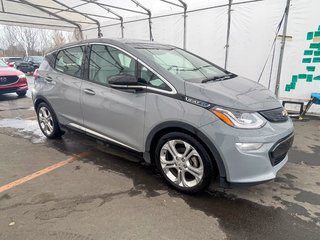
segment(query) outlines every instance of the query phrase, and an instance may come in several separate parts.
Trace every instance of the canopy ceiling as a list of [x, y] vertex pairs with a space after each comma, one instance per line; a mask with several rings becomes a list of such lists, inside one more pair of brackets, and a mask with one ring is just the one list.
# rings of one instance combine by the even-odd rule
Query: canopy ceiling
[[[200, 2], [193, 0], [137, 0], [66, 0], [0, 0], [0, 24], [25, 26], [70, 31], [77, 29], [81, 31], [86, 28], [99, 28], [99, 25], [104, 22], [113, 23], [118, 23], [125, 19], [134, 17], [149, 18], [155, 12], [184, 12], [185, 2], [189, 7], [191, 3]], [[214, 2], [228, 3], [228, 0], [215, 0]], [[209, 2], [203, 0], [202, 2]]]

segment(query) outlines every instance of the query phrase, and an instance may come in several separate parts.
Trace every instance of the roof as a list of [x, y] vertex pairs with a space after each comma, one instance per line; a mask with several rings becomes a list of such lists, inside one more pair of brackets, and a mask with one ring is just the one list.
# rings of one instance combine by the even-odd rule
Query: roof
[[168, 47], [172, 48], [173, 46], [171, 45], [158, 43], [153, 41], [136, 39], [122, 39], [116, 38], [118, 39], [104, 38], [94, 38], [92, 39], [83, 40], [81, 41], [71, 42], [64, 45], [56, 48], [50, 51], [50, 52], [54, 52], [60, 49], [62, 49], [70, 47], [77, 45], [79, 45], [91, 43], [101, 43], [112, 44], [116, 46], [121, 47], [127, 46], [133, 48], [139, 47], [140, 46], [147, 47], [151, 47], [153, 48], [157, 46], [160, 47]]

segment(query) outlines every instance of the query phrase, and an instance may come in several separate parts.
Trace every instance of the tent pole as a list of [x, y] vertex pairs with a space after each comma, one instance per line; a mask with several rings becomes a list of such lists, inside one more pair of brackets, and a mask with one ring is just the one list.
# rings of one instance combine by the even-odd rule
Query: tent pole
[[121, 34], [121, 38], [124, 38], [124, 31], [123, 33], [124, 29], [123, 22], [123, 17], [118, 14], [108, 7], [105, 6], [100, 4], [101, 3], [95, 2], [89, 2], [95, 4], [101, 8], [107, 11], [107, 12], [112, 14], [115, 15], [120, 22]]
[[187, 12], [187, 5], [183, 0], [179, 0], [179, 2], [182, 4], [180, 5], [167, 0], [159, 0], [161, 1], [177, 7], [183, 8], [184, 9], [183, 16], [184, 20], [183, 18], [183, 48], [186, 49], [186, 32], [187, 24], [186, 26]]
[[281, 45], [279, 61], [278, 66], [276, 82], [275, 89], [275, 94], [278, 98], [279, 96], [280, 79], [281, 77], [282, 65], [283, 61], [284, 53], [286, 38], [288, 21], [290, 5], [291, 0], [287, 0], [285, 14], [283, 29], [282, 37], [281, 41]]
[[187, 5], [184, 1], [180, 0], [178, 1], [182, 4], [184, 11], [184, 16], [183, 14], [184, 20], [184, 26], [183, 41], [183, 48], [186, 49], [187, 31], [187, 22], [186, 24], [187, 16]]
[[121, 38], [124, 38], [124, 22], [122, 17], [121, 16], [120, 21], [121, 34]]
[[72, 8], [65, 4], [57, 0], [51, 0], [54, 2], [66, 8], [71, 10], [72, 11], [81, 15], [96, 23], [98, 28], [98, 38], [101, 38], [103, 36], [101, 32], [100, 22], [97, 20], [79, 11], [74, 9], [75, 8]]
[[230, 36], [231, 20], [231, 14], [232, 8], [231, 10], [232, 4], [232, 0], [229, 0], [228, 9], [228, 16], [227, 31], [227, 35], [225, 49], [226, 49], [225, 52], [225, 59], [224, 68], [227, 69], [228, 58], [229, 52], [229, 40]]
[[44, 12], [55, 17], [71, 24], [77, 27], [79, 30], [81, 40], [83, 40], [83, 34], [82, 30], [81, 25], [78, 24], [68, 19], [61, 17], [61, 16], [54, 13], [48, 10], [42, 8], [28, 1], [24, 0], [20, 0], [20, 2], [24, 3], [43, 12]]
[[152, 30], [152, 23], [151, 19], [152, 21], [152, 16], [151, 11], [142, 5], [136, 0], [130, 0], [134, 3], [139, 7], [143, 9], [148, 14], [149, 30], [149, 37], [150, 41], [151, 41], [155, 40], [153, 39]]

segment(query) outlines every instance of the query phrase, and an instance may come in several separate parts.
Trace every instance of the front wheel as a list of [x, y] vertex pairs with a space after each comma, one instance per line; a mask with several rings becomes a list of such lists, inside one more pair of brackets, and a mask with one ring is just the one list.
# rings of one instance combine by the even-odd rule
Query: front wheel
[[64, 133], [60, 128], [59, 125], [57, 118], [54, 112], [51, 107], [47, 104], [43, 102], [38, 106], [37, 113], [38, 122], [41, 130], [46, 137], [50, 139], [53, 139], [61, 137]]
[[156, 164], [163, 178], [174, 188], [185, 193], [197, 193], [207, 188], [211, 181], [214, 175], [213, 166], [209, 155], [205, 149], [199, 141], [193, 137], [187, 134], [179, 132], [173, 132], [164, 135], [159, 140], [156, 148], [155, 159]]

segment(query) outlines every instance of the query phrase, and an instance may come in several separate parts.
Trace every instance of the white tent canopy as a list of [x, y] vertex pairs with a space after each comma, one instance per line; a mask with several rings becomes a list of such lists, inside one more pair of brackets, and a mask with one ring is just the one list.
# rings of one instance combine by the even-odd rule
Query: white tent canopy
[[[49, 29], [56, 29], [70, 31], [77, 29], [81, 31], [86, 28], [97, 28], [98, 32], [102, 22], [108, 21], [108, 24], [123, 22], [128, 18], [134, 17], [147, 18], [151, 17], [153, 13], [162, 12], [169, 12], [171, 13], [183, 11], [186, 6], [191, 6], [196, 1], [192, 0], [155, 0], [151, 1], [145, 0], [106, 0], [31, 0], [0, 0], [0, 24], [9, 25], [15, 25], [44, 28]], [[227, 1], [219, 1], [224, 3]]]

